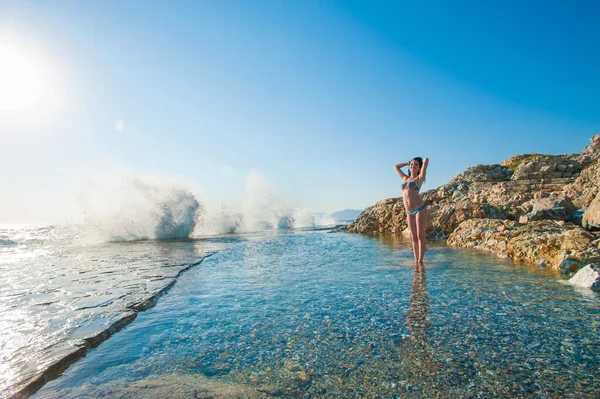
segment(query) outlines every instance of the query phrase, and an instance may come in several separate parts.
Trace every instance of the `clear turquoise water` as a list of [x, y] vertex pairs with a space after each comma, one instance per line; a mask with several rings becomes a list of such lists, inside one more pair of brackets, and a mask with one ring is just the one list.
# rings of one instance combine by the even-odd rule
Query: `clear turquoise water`
[[414, 269], [410, 247], [389, 237], [376, 238], [336, 233], [296, 231], [251, 235], [228, 239], [230, 245], [180, 276], [176, 285], [154, 307], [68, 369], [63, 376], [45, 385], [34, 398], [54, 398], [271, 397], [416, 397], [507, 397], [597, 397], [600, 387], [600, 296], [559, 283], [559, 276], [545, 270], [533, 269], [477, 252], [431, 246], [424, 269]]

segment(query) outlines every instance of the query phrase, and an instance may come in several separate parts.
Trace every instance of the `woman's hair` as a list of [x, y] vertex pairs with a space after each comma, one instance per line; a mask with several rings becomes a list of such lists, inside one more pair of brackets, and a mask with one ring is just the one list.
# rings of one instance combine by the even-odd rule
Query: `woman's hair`
[[[423, 159], [420, 157], [416, 157], [411, 160], [411, 162], [414, 161], [415, 161], [419, 164], [420, 168], [419, 173], [420, 175], [420, 170], [422, 169], [423, 163]], [[411, 177], [410, 166], [410, 162], [409, 164], [408, 176]]]

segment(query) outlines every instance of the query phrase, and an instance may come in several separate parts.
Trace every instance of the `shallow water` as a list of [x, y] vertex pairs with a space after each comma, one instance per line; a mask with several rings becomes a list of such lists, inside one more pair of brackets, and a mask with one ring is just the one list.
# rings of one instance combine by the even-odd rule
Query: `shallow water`
[[145, 241], [126, 243], [85, 244], [78, 241], [78, 230], [46, 226], [0, 227], [0, 356], [0, 397], [5, 397], [17, 390], [19, 385], [32, 378], [82, 345], [82, 339], [96, 334], [132, 312], [130, 306], [137, 304], [168, 286], [182, 270], [199, 262], [209, 254], [221, 250], [241, 238], [195, 241]]
[[62, 377], [49, 383], [33, 397], [38, 398], [116, 397], [120, 398], [207, 397], [449, 397], [595, 397], [600, 389], [598, 370], [600, 355], [600, 296], [559, 283], [559, 276], [544, 270], [532, 269], [481, 253], [438, 246], [429, 249], [425, 269], [414, 269], [410, 247], [389, 237], [376, 238], [336, 233], [298, 231], [250, 236], [222, 250], [179, 277], [177, 284], [151, 309], [140, 314], [134, 322], [69, 368]]

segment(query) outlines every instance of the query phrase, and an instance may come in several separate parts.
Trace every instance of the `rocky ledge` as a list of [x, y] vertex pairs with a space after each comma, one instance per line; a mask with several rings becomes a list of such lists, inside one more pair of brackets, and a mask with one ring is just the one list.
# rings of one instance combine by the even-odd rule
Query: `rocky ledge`
[[[451, 246], [477, 248], [533, 264], [555, 268], [566, 274], [572, 274], [587, 264], [600, 264], [600, 133], [591, 138], [591, 144], [578, 154], [556, 155], [529, 154], [517, 155], [495, 165], [479, 165], [469, 168], [455, 177], [446, 184], [423, 193], [430, 215], [427, 231], [430, 239], [446, 239]], [[365, 210], [354, 222], [347, 226], [346, 231], [353, 233], [380, 233], [407, 234], [405, 209], [401, 198], [389, 198], [381, 201]]]

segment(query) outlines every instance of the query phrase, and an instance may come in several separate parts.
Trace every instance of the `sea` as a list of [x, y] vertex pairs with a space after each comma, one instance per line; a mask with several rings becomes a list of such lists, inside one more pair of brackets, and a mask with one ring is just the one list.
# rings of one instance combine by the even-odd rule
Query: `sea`
[[152, 234], [144, 234], [121, 219], [118, 229], [77, 225], [0, 225], [0, 398], [306, 398], [597, 398], [600, 391], [600, 294], [565, 284], [561, 275], [545, 268], [533, 267], [473, 250], [448, 248], [443, 242], [430, 242], [423, 267], [416, 267], [409, 243], [396, 236], [347, 234], [314, 223], [295, 226], [291, 223], [265, 224], [259, 230], [228, 228], [218, 233], [195, 234], [183, 224], [159, 222]]

